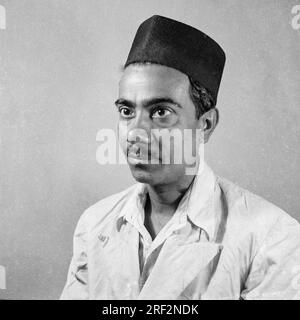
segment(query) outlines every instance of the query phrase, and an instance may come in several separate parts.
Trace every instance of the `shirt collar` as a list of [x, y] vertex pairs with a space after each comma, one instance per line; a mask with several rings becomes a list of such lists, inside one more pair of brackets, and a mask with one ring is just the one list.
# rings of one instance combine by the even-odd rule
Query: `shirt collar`
[[216, 178], [211, 168], [204, 162], [199, 167], [192, 184], [187, 191], [188, 193], [187, 206], [186, 208], [189, 219], [197, 226], [204, 230], [207, 234], [210, 240], [214, 238], [216, 223], [216, 219], [213, 207], [214, 193], [216, 185]]
[[[216, 181], [215, 175], [209, 166], [205, 162], [201, 165], [199, 165], [197, 173], [194, 178], [194, 179], [178, 205], [177, 211], [179, 210], [186, 213], [191, 222], [206, 232], [210, 240], [214, 238], [216, 220], [213, 211], [213, 198]], [[136, 183], [136, 186], [127, 200], [118, 217], [131, 222], [137, 215], [143, 211], [146, 199], [147, 191], [146, 185], [142, 183]]]
[[145, 184], [141, 183], [136, 183], [134, 189], [133, 187], [132, 192], [127, 199], [125, 204], [121, 210], [118, 216], [118, 219], [123, 217], [123, 220], [127, 220], [129, 221], [137, 215], [135, 214], [142, 212], [143, 209], [144, 211], [145, 200], [146, 202], [147, 189]]

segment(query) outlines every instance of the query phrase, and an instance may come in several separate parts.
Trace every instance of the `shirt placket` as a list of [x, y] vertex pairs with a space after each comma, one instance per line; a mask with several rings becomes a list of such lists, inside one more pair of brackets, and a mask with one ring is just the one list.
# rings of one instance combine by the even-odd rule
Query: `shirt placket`
[[[140, 285], [140, 289], [143, 287], [153, 268], [164, 243], [172, 234], [177, 233], [181, 228], [185, 226], [187, 222], [186, 215], [178, 213], [175, 218], [170, 220], [166, 226], [168, 226], [167, 228], [163, 228], [159, 233], [155, 239], [148, 244], [148, 246], [143, 248], [143, 256], [144, 260], [143, 266], [141, 269]], [[147, 230], [145, 231], [149, 234]]]

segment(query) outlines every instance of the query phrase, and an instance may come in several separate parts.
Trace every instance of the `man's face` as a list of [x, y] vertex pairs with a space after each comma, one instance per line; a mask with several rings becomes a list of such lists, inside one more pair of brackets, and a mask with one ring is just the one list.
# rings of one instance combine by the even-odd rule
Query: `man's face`
[[[195, 115], [195, 107], [189, 95], [189, 80], [186, 75], [172, 68], [153, 64], [133, 65], [126, 67], [119, 84], [119, 97], [116, 103], [119, 113], [119, 142], [125, 154], [133, 176], [137, 181], [154, 185], [160, 185], [173, 183], [180, 179], [185, 173], [185, 169], [197, 155], [197, 150], [193, 149], [193, 155], [191, 159], [191, 146], [195, 147], [198, 143], [196, 140], [195, 129], [199, 129], [200, 122]], [[182, 134], [170, 140], [170, 146], [166, 146], [158, 136], [158, 131], [162, 137], [174, 132]], [[183, 153], [182, 162], [173, 160], [179, 153]], [[185, 129], [191, 129], [188, 135]], [[169, 161], [164, 161], [169, 156]]]

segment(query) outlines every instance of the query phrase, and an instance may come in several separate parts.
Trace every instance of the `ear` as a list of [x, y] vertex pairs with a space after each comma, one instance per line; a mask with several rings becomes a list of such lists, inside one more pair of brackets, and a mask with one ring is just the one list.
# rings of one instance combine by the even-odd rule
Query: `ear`
[[219, 113], [217, 108], [212, 108], [201, 116], [199, 120], [200, 120], [201, 124], [201, 128], [203, 129], [204, 133], [204, 143], [207, 143], [210, 137], [218, 123], [219, 119]]

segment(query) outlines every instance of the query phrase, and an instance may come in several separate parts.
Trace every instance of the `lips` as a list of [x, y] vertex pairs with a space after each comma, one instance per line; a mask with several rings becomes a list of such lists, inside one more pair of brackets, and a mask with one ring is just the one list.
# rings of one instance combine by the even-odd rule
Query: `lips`
[[132, 146], [134, 147], [129, 148], [127, 152], [127, 157], [143, 161], [148, 161], [148, 157], [146, 153], [145, 155], [145, 152], [142, 152], [141, 148], [137, 146]]

